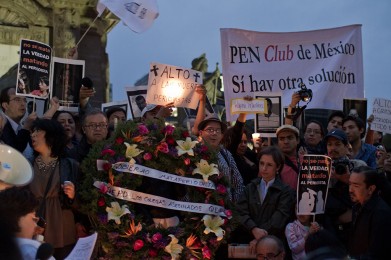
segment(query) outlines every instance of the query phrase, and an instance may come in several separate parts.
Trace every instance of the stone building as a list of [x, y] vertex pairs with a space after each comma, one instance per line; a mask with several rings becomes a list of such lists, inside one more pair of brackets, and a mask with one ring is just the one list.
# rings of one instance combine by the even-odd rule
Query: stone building
[[[0, 0], [0, 88], [12, 86], [16, 83], [17, 64], [19, 60], [20, 39], [26, 39], [33, 40], [45, 43], [49, 45], [53, 48], [53, 56], [62, 58], [66, 58], [69, 50], [74, 47], [97, 15], [96, 8], [97, 0]], [[101, 17], [96, 20], [92, 27], [78, 46], [78, 59], [85, 60], [85, 75], [93, 80], [96, 91], [95, 97], [91, 100], [94, 106], [100, 107], [100, 103], [108, 101], [109, 93], [109, 73], [108, 55], [106, 51], [107, 33], [117, 24], [118, 20], [115, 16], [106, 10]]]

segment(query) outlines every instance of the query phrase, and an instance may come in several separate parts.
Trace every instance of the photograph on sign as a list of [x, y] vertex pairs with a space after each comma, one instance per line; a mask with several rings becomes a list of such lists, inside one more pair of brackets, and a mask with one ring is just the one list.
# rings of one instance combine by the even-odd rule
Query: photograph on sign
[[[212, 105], [211, 105], [210, 101], [207, 96], [206, 98], [205, 111], [205, 118], [207, 118], [214, 114], [214, 110]], [[188, 118], [196, 118], [198, 112], [199, 106], [199, 104], [196, 109], [184, 108], [184, 110]]]
[[146, 106], [147, 105], [146, 100], [147, 90], [148, 86], [136, 86], [132, 87], [125, 87], [126, 94], [128, 99], [128, 102], [132, 118], [133, 119], [137, 119], [141, 117], [141, 113], [142, 111]]
[[270, 133], [271, 132], [275, 132], [278, 127], [282, 125], [283, 120], [282, 115], [282, 111], [281, 96], [258, 96], [255, 98], [262, 98], [264, 99], [266, 104], [265, 108], [267, 107], [267, 111], [265, 110], [264, 113], [260, 114], [256, 114], [256, 132], [266, 132]]
[[52, 50], [50, 46], [40, 42], [22, 39], [20, 43], [20, 59], [18, 67], [18, 72], [16, 86], [16, 95], [33, 96], [44, 98], [49, 98], [50, 94], [52, 90], [52, 86], [49, 82], [50, 72], [50, 67], [52, 56]]
[[367, 100], [365, 99], [348, 99], [344, 98], [343, 101], [343, 111], [345, 115], [358, 117], [364, 122], [364, 125], [366, 125], [367, 115]]
[[156, 63], [151, 63], [150, 68], [148, 83], [147, 99], [146, 100], [148, 104], [165, 105], [173, 102], [175, 107], [184, 107], [194, 109], [197, 107], [199, 100], [197, 95], [195, 95], [196, 86], [203, 83], [202, 76], [202, 72], [186, 68]]
[[261, 113], [268, 114], [264, 112], [267, 110], [267, 105], [271, 103], [263, 98], [258, 98], [251, 101], [246, 100], [243, 98], [237, 98], [231, 100], [231, 113], [234, 114], [238, 114], [242, 113], [251, 114]]
[[48, 99], [43, 98], [39, 98], [27, 96], [26, 99], [26, 112], [25, 117], [26, 117], [33, 112], [36, 112], [38, 118], [42, 118], [44, 114], [46, 111], [48, 100]]
[[53, 86], [53, 91], [52, 96], [58, 97], [60, 104], [60, 109], [69, 110], [77, 110], [79, 103], [79, 92], [81, 85], [81, 81], [84, 76], [85, 64], [85, 60], [76, 60], [53, 57], [53, 70], [52, 77], [50, 81]]

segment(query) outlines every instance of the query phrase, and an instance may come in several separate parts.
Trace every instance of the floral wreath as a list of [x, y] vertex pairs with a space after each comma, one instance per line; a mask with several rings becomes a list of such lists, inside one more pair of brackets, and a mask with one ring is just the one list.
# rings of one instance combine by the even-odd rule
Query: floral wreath
[[[82, 164], [83, 180], [81, 189], [82, 211], [88, 215], [93, 227], [98, 233], [98, 242], [100, 246], [99, 255], [102, 259], [124, 258], [141, 259], [211, 259], [220, 245], [226, 242], [232, 227], [232, 207], [227, 195], [227, 178], [217, 170], [217, 154], [210, 150], [207, 146], [192, 139], [187, 130], [169, 125], [165, 125], [161, 122], [157, 123], [150, 122], [143, 124], [132, 122], [118, 125], [116, 130], [109, 139], [94, 146]], [[113, 187], [135, 191], [141, 186], [144, 176], [127, 172], [122, 172], [113, 166], [119, 163], [127, 163], [131, 166], [139, 165], [185, 178], [197, 179], [200, 183], [211, 182], [215, 185], [213, 189], [203, 187], [185, 186], [187, 201], [193, 203], [217, 205], [225, 210], [217, 214], [207, 214], [192, 212], [180, 211], [180, 224], [174, 227], [165, 228], [146, 222], [143, 215], [136, 212], [135, 208], [138, 204], [112, 196], [109, 191]]]

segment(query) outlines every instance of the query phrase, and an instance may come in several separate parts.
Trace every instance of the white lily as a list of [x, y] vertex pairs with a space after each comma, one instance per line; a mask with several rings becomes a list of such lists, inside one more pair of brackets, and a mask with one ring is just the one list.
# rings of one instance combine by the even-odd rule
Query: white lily
[[176, 143], [179, 145], [175, 147], [178, 151], [178, 156], [182, 156], [181, 155], [186, 153], [191, 156], [194, 156], [194, 152], [193, 149], [198, 142], [199, 141], [192, 141], [190, 137], [187, 137], [185, 141], [181, 140], [176, 141]]
[[193, 170], [192, 174], [198, 174], [202, 175], [204, 181], [207, 182], [209, 177], [216, 174], [218, 175], [219, 173], [219, 171], [216, 164], [212, 163], [213, 164], [209, 164], [206, 160], [202, 159], [201, 160], [199, 163], [196, 163], [197, 168]]
[[118, 202], [111, 202], [111, 207], [106, 207], [106, 211], [108, 214], [108, 220], [115, 220], [116, 224], [121, 224], [121, 222], [120, 218], [124, 215], [126, 214], [130, 214], [130, 212], [127, 205], [122, 205], [122, 207], [121, 208]]
[[171, 241], [165, 248], [165, 252], [169, 253], [171, 255], [171, 259], [174, 260], [179, 259], [179, 255], [180, 255], [183, 249], [183, 246], [179, 244], [178, 245], [178, 240], [174, 235], [170, 234], [169, 236], [171, 237]]
[[225, 233], [225, 232], [220, 226], [224, 224], [224, 220], [219, 216], [217, 216], [205, 215], [202, 219], [204, 222], [204, 224], [206, 227], [204, 231], [205, 234], [209, 234], [210, 232], [214, 233], [217, 237], [217, 241], [220, 241], [223, 237]]
[[125, 142], [123, 143], [127, 146], [125, 155], [126, 157], [126, 158], [130, 159], [129, 164], [134, 165], [135, 161], [135, 160], [132, 158], [137, 156], [143, 152], [144, 151], [137, 148], [137, 144], [134, 144], [130, 145], [129, 143]]

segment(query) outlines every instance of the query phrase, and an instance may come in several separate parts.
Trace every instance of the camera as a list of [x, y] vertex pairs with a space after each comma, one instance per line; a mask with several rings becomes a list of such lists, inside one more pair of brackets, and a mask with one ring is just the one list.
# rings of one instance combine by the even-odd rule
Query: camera
[[313, 94], [311, 89], [307, 89], [306, 85], [304, 83], [300, 83], [299, 86], [302, 89], [296, 92], [300, 95], [301, 100], [305, 102], [308, 102], [312, 100]]
[[347, 171], [346, 167], [347, 165], [350, 172], [354, 167], [353, 168], [353, 164], [349, 159], [343, 158], [341, 159], [333, 160], [333, 166], [336, 174], [341, 175], [342, 175], [348, 172]]

